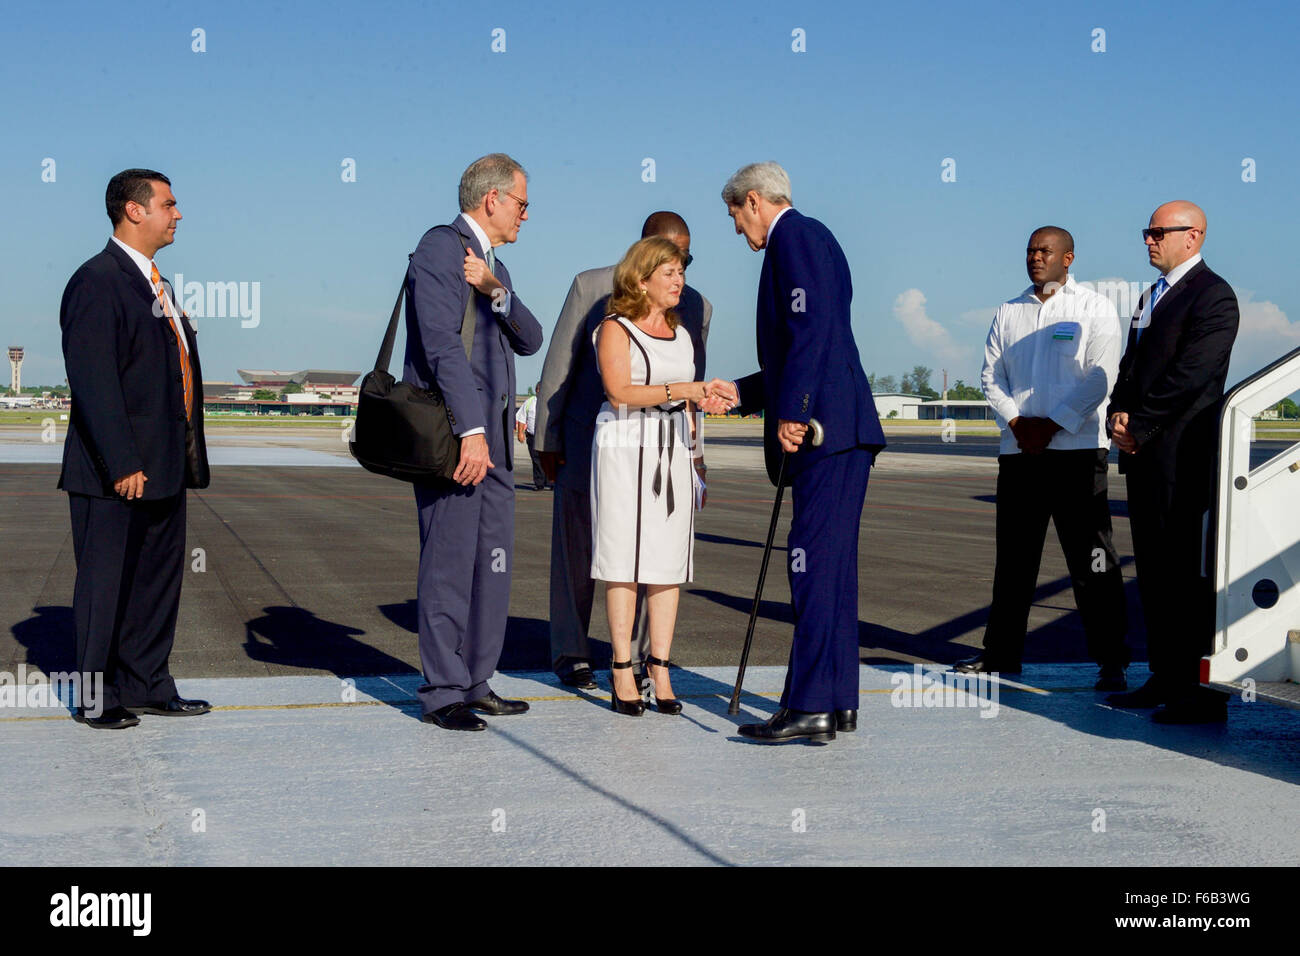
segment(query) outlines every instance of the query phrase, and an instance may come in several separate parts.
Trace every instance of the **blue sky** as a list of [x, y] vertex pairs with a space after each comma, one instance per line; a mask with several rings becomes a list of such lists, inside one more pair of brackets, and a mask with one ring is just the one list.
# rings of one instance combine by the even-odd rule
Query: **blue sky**
[[[920, 363], [973, 383], [993, 307], [1025, 288], [1024, 241], [1037, 224], [1061, 224], [1077, 237], [1076, 277], [1151, 281], [1139, 232], [1156, 204], [1178, 197], [1200, 202], [1210, 218], [1205, 259], [1236, 287], [1244, 322], [1231, 369], [1234, 380], [1300, 344], [1300, 278], [1281, 239], [1295, 231], [1300, 164], [1293, 40], [1300, 17], [1288, 3], [1183, 3], [1044, 5], [786, 3], [716, 4], [379, 3], [344, 5], [169, 4], [130, 16], [100, 4], [28, 5], [6, 13], [0, 60], [5, 90], [0, 175], [12, 225], [0, 235], [0, 336], [27, 349], [26, 383], [62, 381], [57, 307], [68, 276], [108, 240], [103, 190], [113, 172], [141, 164], [169, 174], [185, 220], [158, 265], [191, 281], [260, 283], [260, 323], [247, 329], [237, 316], [199, 320], [205, 378], [231, 381], [237, 368], [370, 368], [406, 262], [423, 231], [455, 216], [457, 179], [467, 163], [487, 151], [509, 151], [530, 171], [530, 216], [516, 244], [499, 251], [523, 300], [550, 331], [574, 272], [617, 261], [651, 210], [676, 209], [691, 223], [695, 261], [687, 278], [715, 304], [708, 372], [732, 377], [755, 369], [754, 301], [761, 260], [734, 233], [718, 193], [727, 176], [745, 162], [775, 158], [792, 174], [795, 205], [834, 230], [854, 270], [854, 329], [866, 371], [897, 375]], [[542, 354], [519, 361], [521, 388], [539, 377]], [[956, 160], [956, 182], [941, 182], [941, 162]], [[356, 160], [356, 182], [341, 181], [343, 159]], [[493, 30], [505, 30], [505, 53], [492, 52]], [[1256, 182], [1242, 182], [1244, 159], [1255, 160]], [[205, 30], [206, 52], [193, 52], [193, 29]], [[1094, 28], [1105, 30], [1105, 52], [1092, 52]], [[655, 182], [642, 181], [643, 159], [655, 160]], [[794, 29], [804, 30], [807, 52], [792, 51]], [[54, 182], [41, 181], [45, 159], [54, 159]]]

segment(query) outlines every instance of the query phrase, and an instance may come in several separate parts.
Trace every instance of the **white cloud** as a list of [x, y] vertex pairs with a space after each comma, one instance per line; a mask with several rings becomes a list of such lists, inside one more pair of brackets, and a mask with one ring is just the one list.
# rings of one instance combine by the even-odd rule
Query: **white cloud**
[[1241, 319], [1237, 338], [1233, 348], [1232, 371], [1229, 384], [1233, 381], [1251, 374], [1300, 346], [1300, 322], [1291, 322], [1281, 308], [1271, 301], [1254, 301], [1252, 290], [1233, 290], [1237, 293]]
[[975, 365], [975, 346], [960, 344], [955, 341], [948, 329], [927, 315], [925, 306], [927, 297], [918, 289], [912, 288], [905, 291], [896, 298], [893, 307], [894, 316], [902, 325], [911, 344], [949, 369], [964, 369]]

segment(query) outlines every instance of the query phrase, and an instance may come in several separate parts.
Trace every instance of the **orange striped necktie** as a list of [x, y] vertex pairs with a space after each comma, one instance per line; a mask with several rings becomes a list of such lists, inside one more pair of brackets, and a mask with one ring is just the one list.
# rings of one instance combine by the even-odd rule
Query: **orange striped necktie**
[[191, 418], [193, 388], [192, 373], [188, 352], [182, 340], [182, 332], [172, 312], [163, 288], [160, 274], [155, 264], [151, 260], [151, 278], [156, 295], [177, 339], [180, 364], [182, 372], [184, 403], [187, 421]]

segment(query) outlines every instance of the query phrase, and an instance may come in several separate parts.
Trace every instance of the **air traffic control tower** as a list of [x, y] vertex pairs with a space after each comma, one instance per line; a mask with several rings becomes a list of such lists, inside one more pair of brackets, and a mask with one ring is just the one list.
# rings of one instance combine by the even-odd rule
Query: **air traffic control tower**
[[8, 352], [11, 368], [11, 389], [14, 395], [16, 396], [21, 394], [21, 369], [24, 353], [24, 348], [16, 346], [10, 346]]

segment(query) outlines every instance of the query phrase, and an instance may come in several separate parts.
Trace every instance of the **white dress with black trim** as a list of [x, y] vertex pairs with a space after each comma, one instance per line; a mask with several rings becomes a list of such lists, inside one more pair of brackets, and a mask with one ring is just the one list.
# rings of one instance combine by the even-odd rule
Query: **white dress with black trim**
[[[693, 534], [694, 500], [689, 425], [685, 401], [676, 400], [653, 407], [615, 409], [607, 399], [598, 415], [592, 450], [591, 491], [593, 554], [591, 577], [596, 580], [653, 584], [679, 584], [693, 579]], [[654, 385], [695, 380], [694, 348], [690, 335], [679, 325], [671, 339], [650, 336], [624, 317], [612, 316], [629, 334], [631, 385]], [[605, 322], [592, 335], [597, 340]]]

